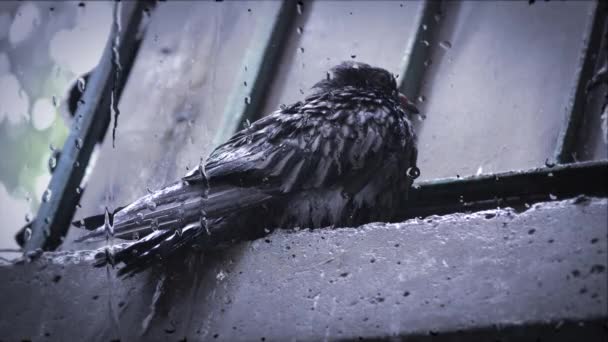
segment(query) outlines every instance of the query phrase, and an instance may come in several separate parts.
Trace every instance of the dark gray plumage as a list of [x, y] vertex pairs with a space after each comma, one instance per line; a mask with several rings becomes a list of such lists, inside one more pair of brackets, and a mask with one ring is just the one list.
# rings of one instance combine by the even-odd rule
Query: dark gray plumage
[[[115, 237], [138, 240], [127, 248], [100, 258], [98, 264], [123, 262], [127, 265], [120, 270], [120, 274], [131, 274], [140, 271], [158, 259], [163, 259], [177, 251], [195, 244], [204, 249], [262, 237], [276, 228], [315, 228], [329, 226], [354, 226], [369, 222], [390, 220], [403, 208], [409, 188], [419, 172], [416, 166], [417, 152], [414, 131], [405, 111], [418, 112], [398, 91], [395, 79], [388, 71], [362, 63], [346, 62], [333, 68], [326, 79], [313, 86], [313, 93], [303, 101], [284, 107], [235, 134], [231, 139], [214, 150], [205, 163], [174, 184], [144, 197], [117, 211], [113, 218], [112, 230]], [[80, 240], [105, 236], [110, 227], [110, 216], [106, 214], [104, 226], [103, 215], [84, 220], [84, 227], [100, 227]]]

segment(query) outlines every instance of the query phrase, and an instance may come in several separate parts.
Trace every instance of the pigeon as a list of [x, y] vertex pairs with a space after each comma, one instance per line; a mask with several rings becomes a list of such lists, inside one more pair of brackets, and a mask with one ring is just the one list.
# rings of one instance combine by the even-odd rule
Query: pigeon
[[403, 212], [409, 189], [421, 172], [416, 165], [417, 156], [416, 137], [411, 121], [411, 115], [418, 114], [418, 109], [399, 91], [395, 76], [386, 70], [365, 63], [348, 61], [331, 68], [324, 79], [314, 85], [310, 95], [303, 100], [290, 105], [283, 105], [276, 111], [248, 125], [214, 150], [207, 159], [175, 183], [149, 193], [111, 214], [109, 212], [74, 222], [74, 226], [93, 230], [76, 241], [113, 237], [133, 241], [124, 247], [98, 254], [95, 266], [124, 264], [118, 271], [119, 275], [131, 276], [181, 251], [191, 249], [210, 250], [263, 237], [278, 228], [285, 229], [335, 227], [351, 227], [378, 221], [390, 221]]

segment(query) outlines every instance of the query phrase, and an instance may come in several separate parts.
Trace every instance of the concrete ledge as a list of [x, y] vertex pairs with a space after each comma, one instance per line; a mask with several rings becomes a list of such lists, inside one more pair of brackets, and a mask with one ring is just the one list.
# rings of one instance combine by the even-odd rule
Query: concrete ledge
[[0, 300], [3, 306], [0, 316], [0, 340], [143, 340], [174, 341], [182, 339], [242, 341], [331, 340], [371, 338], [411, 337], [416, 339], [483, 340], [498, 338], [524, 340], [566, 340], [577, 339], [605, 341], [608, 336], [607, 267], [607, 199], [578, 198], [570, 200], [537, 204], [523, 213], [506, 210], [491, 210], [468, 215], [456, 214], [392, 224], [372, 224], [357, 228], [273, 233], [269, 238], [239, 245], [222, 252], [186, 256], [131, 279], [116, 279], [112, 269], [90, 268], [91, 251], [46, 253], [34, 263], [0, 266]]

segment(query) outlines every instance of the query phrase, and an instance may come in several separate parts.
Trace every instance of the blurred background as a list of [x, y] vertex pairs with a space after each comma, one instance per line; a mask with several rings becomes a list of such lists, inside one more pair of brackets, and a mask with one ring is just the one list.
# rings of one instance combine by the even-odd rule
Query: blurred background
[[[87, 186], [74, 217], [79, 218], [113, 209], [179, 178], [211, 152], [235, 103], [261, 101], [257, 118], [305, 97], [313, 84], [324, 77], [327, 69], [347, 59], [366, 62], [400, 75], [407, 50], [417, 29], [416, 14], [424, 3], [420, 1], [293, 1], [297, 11], [278, 59], [268, 78], [271, 85], [256, 99], [239, 98], [240, 90], [252, 86], [247, 63], [262, 43], [257, 32], [280, 10], [280, 1], [162, 1], [146, 16], [147, 30], [119, 106], [115, 141], [108, 134], [92, 158]], [[433, 40], [413, 41], [429, 49], [416, 99], [423, 113], [418, 119], [420, 180], [467, 176], [536, 168], [551, 163], [564, 119], [572, 108], [572, 91], [577, 86], [581, 54], [597, 3], [593, 1], [447, 2], [421, 28], [435, 31]], [[17, 249], [13, 235], [34, 216], [51, 179], [51, 170], [69, 132], [72, 119], [67, 104], [70, 89], [86, 89], [85, 75], [99, 63], [113, 24], [114, 3], [101, 1], [2, 1], [0, 11], [0, 249]], [[605, 84], [590, 95], [576, 150], [571, 156], [574, 161], [607, 159], [607, 115], [599, 109]], [[77, 248], [69, 242], [79, 233], [72, 230], [62, 248]], [[606, 58], [603, 51], [595, 59]]]

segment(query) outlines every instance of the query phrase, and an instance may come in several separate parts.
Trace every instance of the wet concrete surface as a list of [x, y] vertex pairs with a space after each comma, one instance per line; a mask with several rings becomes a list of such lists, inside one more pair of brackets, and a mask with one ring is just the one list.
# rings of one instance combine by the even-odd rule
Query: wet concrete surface
[[163, 341], [192, 340], [260, 341], [382, 339], [401, 338], [455, 340], [567, 340], [578, 339], [605, 341], [608, 336], [607, 267], [608, 199], [580, 198], [535, 204], [522, 213], [507, 209], [431, 217], [392, 224], [376, 223], [357, 228], [348, 228], [290, 231], [278, 231], [265, 238], [212, 253], [193, 253], [129, 279], [116, 278], [114, 269], [91, 267], [94, 251], [45, 253], [35, 262], [0, 266], [0, 340], [89, 340], [93, 341], [130, 340]]

